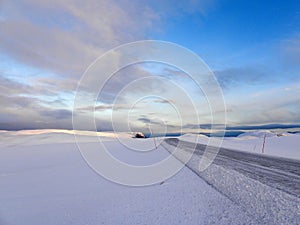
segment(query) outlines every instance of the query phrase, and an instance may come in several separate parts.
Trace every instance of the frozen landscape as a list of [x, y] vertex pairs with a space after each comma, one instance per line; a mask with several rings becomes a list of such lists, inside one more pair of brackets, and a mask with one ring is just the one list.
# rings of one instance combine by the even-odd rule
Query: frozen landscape
[[247, 1], [226, 0], [83, 0], [0, 0], [0, 225], [230, 225], [300, 225], [300, 0]]
[[[275, 187], [259, 180], [234, 169], [232, 165], [228, 166], [221, 165], [218, 160], [203, 172], [197, 171], [199, 156], [197, 149], [188, 164], [173, 177], [157, 184], [144, 187], [131, 187], [117, 184], [107, 180], [95, 173], [87, 164], [82, 157], [76, 145], [72, 131], [60, 130], [38, 130], [34, 131], [1, 131], [0, 136], [0, 224], [6, 225], [23, 224], [263, 224], [299, 224], [300, 218], [300, 205], [299, 186], [294, 186], [294, 191], [290, 192]], [[113, 135], [109, 133], [97, 133], [101, 136], [113, 155], [123, 161], [138, 165], [147, 165], [163, 159], [169, 155], [172, 147], [171, 138], [165, 141], [156, 149], [146, 152], [135, 152], [128, 149]], [[294, 174], [285, 172], [286, 178], [294, 177], [294, 184], [299, 183], [299, 161], [294, 159], [299, 159], [300, 136], [296, 134], [287, 134], [283, 136], [269, 135], [265, 147], [265, 152], [275, 158], [287, 160], [292, 159], [296, 166]], [[253, 153], [253, 145], [257, 145], [258, 150], [261, 146], [262, 137], [257, 133], [249, 133], [236, 138], [226, 138], [222, 147]], [[125, 142], [140, 142], [146, 147], [153, 146], [153, 138], [139, 140], [131, 138], [130, 134], [123, 133], [118, 136]], [[179, 138], [187, 144], [178, 155], [174, 156], [179, 159], [184, 154], [195, 135], [185, 135]], [[95, 133], [89, 132], [82, 132], [82, 139], [89, 148], [96, 148], [91, 138]], [[198, 143], [203, 143], [207, 138], [199, 135]], [[278, 172], [279, 168], [273, 168], [274, 172]], [[259, 168], [264, 171], [263, 165]], [[261, 153], [258, 158], [263, 157]]]

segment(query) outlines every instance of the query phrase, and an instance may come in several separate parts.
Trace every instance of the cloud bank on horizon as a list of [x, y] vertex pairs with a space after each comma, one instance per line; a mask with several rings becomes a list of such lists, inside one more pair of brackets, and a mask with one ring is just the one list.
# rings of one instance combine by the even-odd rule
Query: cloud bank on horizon
[[[200, 56], [209, 66], [215, 74], [223, 91], [227, 109], [227, 121], [229, 125], [251, 125], [275, 123], [300, 124], [300, 2], [291, 0], [285, 1], [275, 0], [271, 2], [255, 1], [196, 0], [182, 1], [171, 0], [167, 1], [91, 0], [84, 1], [68, 0], [64, 1], [54, 0], [49, 1], [27, 0], [12, 1], [2, 0], [0, 6], [0, 129], [72, 128], [72, 107], [78, 81], [88, 66], [97, 58], [107, 51], [121, 44], [146, 39], [155, 39], [173, 42], [190, 49]], [[184, 108], [185, 102], [184, 97], [178, 95], [175, 89], [167, 88], [167, 84], [149, 80], [147, 85], [138, 86], [123, 94], [115, 105], [115, 99], [122, 87], [138, 79], [159, 76], [188, 90], [195, 106], [201, 109], [201, 123], [206, 124], [210, 122], [211, 114], [204, 95], [185, 73], [174, 67], [150, 62], [133, 65], [115, 74], [102, 91], [96, 106], [96, 120], [101, 126], [101, 130], [112, 130], [111, 118], [112, 113], [121, 130], [130, 124], [134, 130], [150, 126], [167, 126], [170, 131], [178, 131], [178, 116], [170, 104], [175, 102]], [[158, 95], [164, 91], [170, 99], [148, 98], [138, 102], [132, 110], [133, 99], [146, 93]], [[194, 118], [189, 118], [187, 109], [183, 126], [188, 127], [198, 127]], [[83, 113], [90, 112], [94, 105], [82, 109]], [[128, 118], [129, 122], [124, 119], [130, 109], [132, 113]]]

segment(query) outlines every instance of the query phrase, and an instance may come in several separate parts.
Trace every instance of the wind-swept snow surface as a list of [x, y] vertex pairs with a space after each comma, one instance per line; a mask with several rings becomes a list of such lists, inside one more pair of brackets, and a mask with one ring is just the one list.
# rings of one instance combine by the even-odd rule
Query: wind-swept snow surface
[[[145, 187], [131, 187], [115, 184], [101, 177], [88, 167], [77, 148], [72, 135], [65, 132], [58, 133], [20, 134], [13, 132], [2, 132], [0, 136], [1, 143], [0, 152], [0, 225], [71, 224], [181, 224], [255, 224], [259, 223], [238, 204], [228, 198], [213, 188], [191, 171], [185, 167], [173, 177], [159, 184]], [[115, 156], [121, 160], [137, 164], [148, 164], [169, 156], [168, 152], [162, 147], [149, 152], [134, 152], [121, 145], [116, 138], [107, 136], [105, 140]], [[88, 141], [90, 136], [86, 135], [86, 145], [90, 148], [95, 148], [95, 144]], [[144, 141], [145, 145], [149, 145], [152, 139], [139, 140]], [[122, 138], [130, 142], [135, 140], [127, 137]]]
[[[264, 154], [269, 155], [282, 157], [300, 160], [300, 134], [278, 133], [278, 134], [268, 131], [254, 131], [252, 132], [247, 132], [236, 137], [225, 137], [223, 140], [222, 147], [242, 151], [244, 151], [261, 154], [265, 137]], [[207, 136], [201, 135], [190, 134], [186, 134], [179, 138], [184, 141], [197, 142], [205, 145], [208, 143], [209, 139]], [[221, 139], [217, 137], [210, 138], [210, 140], [213, 146], [215, 140]]]
[[[292, 195], [264, 184], [232, 169], [214, 164], [201, 174], [196, 171], [199, 159], [196, 153], [188, 164], [189, 168], [185, 167], [173, 177], [160, 183], [145, 187], [130, 187], [121, 185], [108, 181], [94, 172], [83, 159], [75, 143], [72, 133], [63, 131], [27, 132], [0, 132], [0, 224], [94, 224], [299, 224], [299, 196]], [[159, 161], [169, 156], [169, 152], [162, 146], [151, 151], [145, 152], [137, 152], [128, 149], [118, 141], [115, 136], [108, 133], [99, 133], [111, 154], [120, 160], [135, 165], [148, 165]], [[132, 139], [129, 134], [119, 134], [123, 142], [130, 142], [139, 141], [139, 145], [145, 145], [145, 148], [152, 144], [153, 139]], [[96, 148], [96, 144], [91, 142], [91, 134], [84, 133], [85, 137], [80, 140], [91, 149]], [[180, 153], [184, 154], [185, 148]], [[271, 206], [267, 211], [266, 206]]]

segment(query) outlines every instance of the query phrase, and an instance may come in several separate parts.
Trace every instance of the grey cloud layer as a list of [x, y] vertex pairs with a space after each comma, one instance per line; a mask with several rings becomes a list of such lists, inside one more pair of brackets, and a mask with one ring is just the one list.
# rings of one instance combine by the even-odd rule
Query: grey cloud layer
[[[71, 129], [71, 114], [68, 108], [58, 108], [68, 104], [64, 98], [65, 93], [72, 95], [76, 89], [77, 83], [81, 75], [90, 63], [106, 51], [120, 44], [144, 38], [146, 30], [153, 28], [159, 23], [160, 17], [146, 4], [134, 4], [130, 1], [103, 1], [99, 0], [79, 1], [63, 1], [53, 0], [49, 1], [27, 0], [13, 1], [5, 0], [0, 2], [1, 9], [0, 30], [0, 52], [24, 64], [44, 70], [56, 73], [56, 77], [41, 76], [36, 78], [29, 76], [26, 84], [8, 78], [6, 71], [2, 71], [0, 91], [1, 110], [0, 115], [4, 122], [9, 118], [15, 118], [11, 127], [16, 128], [18, 123], [21, 127], [40, 127], [65, 126]], [[117, 90], [118, 84], [109, 90], [114, 94], [113, 88]]]
[[[0, 5], [0, 53], [22, 64], [56, 74], [52, 77], [42, 75], [35, 77], [28, 76], [27, 82], [18, 81], [18, 79], [13, 79], [6, 73], [5, 68], [0, 68], [0, 129], [37, 128], [72, 128], [71, 119], [71, 105], [79, 78], [90, 64], [98, 57], [108, 50], [121, 44], [146, 38], [149, 32], [154, 30], [159, 32], [165, 18], [177, 16], [186, 13], [205, 13], [210, 8], [213, 1], [208, 0], [200, 1], [191, 0], [187, 1], [164, 1], [96, 0], [81, 1], [73, 0], [1, 0]], [[290, 93], [278, 90], [281, 94], [268, 93], [259, 98], [254, 98], [246, 103], [237, 101], [228, 103], [230, 113], [229, 120], [234, 122], [236, 118], [245, 123], [258, 122], [266, 122], [283, 118], [289, 118], [294, 122], [300, 121], [299, 114], [299, 99], [295, 94], [296, 87], [292, 87], [294, 92]], [[96, 110], [105, 111], [111, 109], [115, 97], [124, 86], [137, 79], [154, 76], [149, 72], [137, 66], [133, 68], [126, 68], [115, 75], [107, 84], [99, 98], [103, 105], [96, 105]], [[154, 100], [161, 105], [176, 103], [184, 107], [185, 101], [183, 97], [177, 97], [178, 93], [170, 88], [166, 88], [162, 82], [149, 80], [145, 85], [136, 85], [125, 94], [119, 96], [119, 100], [113, 109], [119, 111], [130, 108], [132, 98], [142, 93], [164, 93], [169, 92], [170, 100]], [[271, 74], [266, 74], [264, 70], [259, 68], [233, 68], [221, 71], [215, 71], [222, 87], [229, 89], [237, 86], [241, 83], [254, 84], [265, 81], [266, 77], [271, 78]], [[299, 36], [284, 42], [283, 51], [289, 59], [299, 66]], [[164, 76], [171, 79], [175, 79], [184, 86], [184, 74], [179, 70], [166, 69]], [[111, 130], [111, 124], [102, 118], [97, 118], [102, 130]], [[207, 110], [200, 100], [194, 99], [205, 115]], [[140, 122], [154, 122], [153, 118], [140, 118]], [[264, 107], [266, 100], [270, 107], [268, 112]], [[93, 81], [91, 79], [89, 89], [94, 90]], [[89, 106], [83, 110], [90, 111], [94, 106]], [[195, 91], [197, 99], [200, 93]], [[240, 117], [241, 111], [244, 118]], [[186, 85], [189, 89], [192, 85]], [[276, 99], [271, 97], [277, 95]], [[19, 75], [24, 78], [24, 74]]]
[[123, 43], [143, 38], [145, 30], [152, 28], [159, 18], [149, 7], [141, 5], [136, 6], [126, 1], [105, 1], [91, 0], [82, 2], [80, 1], [44, 1], [22, 0], [17, 2], [13, 1], [2, 1], [2, 7], [4, 19], [0, 21], [1, 26], [0, 35], [0, 49], [4, 52], [21, 61], [30, 65], [45, 69], [49, 69], [59, 73], [79, 76], [90, 63], [96, 58], [111, 48]]

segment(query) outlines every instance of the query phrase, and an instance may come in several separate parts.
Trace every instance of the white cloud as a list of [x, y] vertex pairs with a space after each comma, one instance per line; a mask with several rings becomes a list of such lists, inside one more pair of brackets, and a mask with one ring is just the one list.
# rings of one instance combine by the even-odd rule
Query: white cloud
[[136, 4], [130, 1], [101, 1], [97, 0], [79, 1], [47, 1], [30, 0], [10, 1], [2, 1], [2, 9], [4, 12], [5, 20], [0, 22], [0, 50], [5, 53], [23, 62], [33, 66], [51, 70], [59, 73], [75, 75], [79, 76], [92, 61], [106, 51], [120, 44], [145, 38], [145, 32], [149, 29], [153, 28], [160, 18], [146, 5]]
[[243, 124], [257, 124], [280, 123], [300, 123], [300, 86], [299, 82], [294, 84], [285, 86], [282, 86], [250, 94], [249, 93], [226, 99], [227, 104], [227, 108], [231, 110], [227, 114], [229, 124], [234, 124], [238, 123]]
[[[21, 63], [44, 70], [56, 73], [57, 77], [28, 77], [28, 83], [24, 84], [0, 77], [0, 100], [2, 107], [0, 113], [1, 118], [6, 118], [10, 115], [15, 118], [18, 123], [30, 125], [35, 122], [37, 126], [70, 126], [70, 112], [57, 106], [64, 106], [60, 99], [63, 91], [71, 94], [75, 90], [77, 82], [84, 71], [96, 58], [108, 50], [121, 44], [147, 38], [148, 31], [159, 31], [164, 24], [164, 19], [171, 16], [179, 16], [186, 13], [200, 13], [204, 15], [215, 2], [207, 0], [201, 1], [192, 0], [178, 1], [114, 0], [110, 1], [104, 0], [20, 0], [16, 1], [2, 0], [0, 4], [0, 53], [10, 57]], [[295, 109], [291, 106], [299, 104], [299, 87], [289, 86], [284, 89], [276, 89], [260, 93], [255, 96], [239, 96], [227, 99], [229, 116], [229, 122], [256, 123], [266, 123], [276, 121], [300, 121], [300, 111]], [[148, 80], [147, 85], [136, 85], [121, 98], [119, 103], [120, 109], [124, 109], [132, 99], [142, 93], [165, 93], [170, 103], [176, 103], [185, 108], [186, 101], [183, 94], [179, 96], [177, 90], [160, 82]], [[143, 71], [139, 66], [134, 69], [122, 71], [116, 79], [107, 85], [103, 98], [105, 103], [111, 104], [114, 97], [123, 86], [138, 78], [150, 76], [149, 71]], [[247, 67], [245, 70], [235, 70], [223, 71], [223, 84], [227, 85], [234, 80], [238, 80], [238, 84], [244, 82], [257, 82], [258, 77], [264, 75], [264, 73], [257, 75], [259, 70], [250, 71]], [[204, 96], [199, 96], [199, 92], [182, 78], [182, 72], [177, 72], [176, 82], [193, 93], [192, 97], [201, 111], [205, 123], [210, 119], [209, 111]], [[288, 59], [299, 65], [300, 53], [300, 38], [296, 37], [285, 41], [283, 49]], [[87, 89], [91, 90], [98, 89], [91, 78]], [[108, 130], [110, 125], [107, 121], [100, 120]], [[153, 120], [166, 112], [148, 118]], [[190, 112], [186, 111], [183, 117], [188, 118]], [[176, 71], [172, 70], [165, 71], [174, 75]], [[46, 96], [53, 99], [40, 99]], [[118, 64], [118, 56], [115, 62], [108, 62]], [[194, 123], [192, 118], [186, 122]], [[241, 72], [245, 76], [239, 76]], [[123, 115], [119, 115], [120, 121]], [[21, 106], [22, 112], [18, 110]], [[226, 78], [224, 74], [229, 74]], [[45, 121], [41, 123], [37, 121]]]
[[281, 44], [281, 48], [283, 55], [284, 58], [289, 65], [293, 65], [299, 66], [300, 62], [300, 34], [297, 35], [288, 39], [283, 40]]

